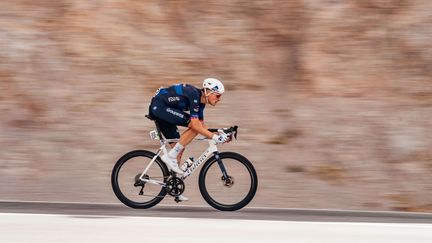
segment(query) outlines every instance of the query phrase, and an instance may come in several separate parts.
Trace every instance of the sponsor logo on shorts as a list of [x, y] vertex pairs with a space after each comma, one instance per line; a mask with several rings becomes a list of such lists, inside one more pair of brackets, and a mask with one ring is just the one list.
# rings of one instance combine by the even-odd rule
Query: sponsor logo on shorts
[[166, 112], [167, 110], [167, 112], [172, 114], [181, 118], [184, 118], [184, 115], [169, 108], [167, 108]]

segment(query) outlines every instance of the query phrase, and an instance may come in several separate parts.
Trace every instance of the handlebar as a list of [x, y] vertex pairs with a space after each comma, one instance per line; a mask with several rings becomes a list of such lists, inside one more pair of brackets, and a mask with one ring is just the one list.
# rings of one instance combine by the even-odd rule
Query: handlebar
[[237, 139], [238, 127], [237, 125], [233, 126], [229, 127], [231, 128], [223, 128], [219, 129], [213, 128], [207, 129], [211, 132], [222, 132], [226, 134], [230, 137], [234, 136], [235, 139]]

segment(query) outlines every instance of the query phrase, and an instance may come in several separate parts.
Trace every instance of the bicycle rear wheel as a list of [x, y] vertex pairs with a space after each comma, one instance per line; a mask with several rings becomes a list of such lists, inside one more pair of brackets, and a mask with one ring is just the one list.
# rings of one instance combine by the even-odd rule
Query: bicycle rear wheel
[[219, 155], [223, 165], [229, 178], [225, 178], [222, 173], [221, 167], [214, 156], [209, 159], [204, 165], [199, 176], [199, 185], [200, 191], [203, 197], [208, 204], [217, 209], [223, 211], [233, 211], [241, 209], [249, 203], [253, 198], [257, 190], [258, 182], [256, 171], [250, 161], [238, 153], [228, 152], [222, 152]]
[[[163, 186], [144, 182], [138, 179], [142, 173], [155, 155], [154, 153], [144, 150], [136, 150], [123, 155], [117, 162], [113, 168], [111, 178], [111, 182], [114, 193], [121, 202], [130, 207], [135, 208], [149, 208], [159, 203], [163, 199], [167, 192]], [[169, 176], [169, 172], [165, 164], [158, 157], [148, 171], [144, 176], [145, 179], [149, 179], [166, 183], [167, 179]]]

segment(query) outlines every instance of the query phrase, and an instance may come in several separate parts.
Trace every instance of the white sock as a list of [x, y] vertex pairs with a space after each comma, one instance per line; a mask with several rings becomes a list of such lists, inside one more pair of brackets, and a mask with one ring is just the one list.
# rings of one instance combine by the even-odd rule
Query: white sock
[[168, 155], [170, 158], [177, 158], [178, 155], [184, 148], [185, 147], [178, 142], [169, 152]]

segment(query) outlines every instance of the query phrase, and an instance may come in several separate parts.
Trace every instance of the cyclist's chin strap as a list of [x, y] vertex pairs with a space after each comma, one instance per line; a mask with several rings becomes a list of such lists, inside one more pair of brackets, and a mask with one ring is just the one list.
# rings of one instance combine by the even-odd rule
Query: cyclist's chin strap
[[206, 101], [206, 104], [210, 103], [208, 101], [208, 96], [212, 93], [208, 93], [207, 95], [207, 90], [208, 89], [204, 88], [204, 92]]

